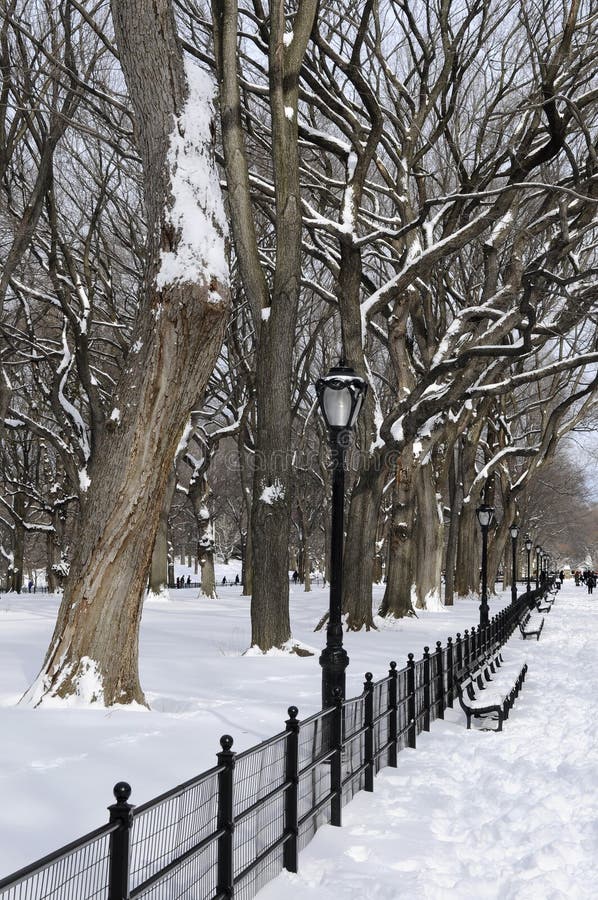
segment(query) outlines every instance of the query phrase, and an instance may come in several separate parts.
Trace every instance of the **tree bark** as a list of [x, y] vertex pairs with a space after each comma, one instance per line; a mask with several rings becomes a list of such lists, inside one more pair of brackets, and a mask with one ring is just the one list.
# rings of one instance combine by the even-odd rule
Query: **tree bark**
[[425, 609], [437, 607], [441, 602], [440, 593], [444, 527], [442, 513], [437, 497], [435, 476], [432, 461], [419, 465], [416, 470], [415, 487], [417, 502], [417, 517], [415, 569], [416, 608]]
[[413, 455], [411, 445], [402, 455], [397, 468], [396, 480], [393, 489], [392, 515], [390, 532], [387, 583], [382, 603], [379, 610], [379, 615], [397, 618], [414, 615], [412, 603], [413, 564], [414, 516], [412, 468]]
[[149, 593], [167, 598], [169, 581], [168, 574], [168, 552], [169, 548], [168, 535], [168, 522], [170, 510], [176, 488], [176, 470], [174, 465], [169, 476], [166, 489], [159, 516], [150, 565], [149, 586]]
[[161, 252], [174, 255], [176, 274], [184, 247], [181, 226], [171, 220], [173, 180], [178, 165], [167, 154], [188, 124], [189, 130], [177, 160], [184, 171], [201, 171], [204, 181], [215, 185], [214, 206], [206, 209], [196, 193], [197, 214], [206, 225], [201, 234], [217, 234], [223, 220], [217, 213], [218, 184], [212, 161], [209, 133], [196, 144], [186, 104], [191, 91], [177, 39], [171, 4], [167, 0], [114, 2], [112, 8], [119, 52], [136, 119], [136, 135], [142, 161], [148, 224], [148, 264], [142, 300], [127, 364], [117, 388], [115, 406], [120, 415], [102, 431], [90, 468], [91, 480], [69, 578], [53, 637], [40, 675], [24, 699], [38, 705], [47, 694], [65, 698], [76, 694], [86, 701], [106, 704], [145, 702], [138, 675], [138, 636], [142, 602], [159, 515], [179, 441], [193, 405], [202, 395], [221, 346], [230, 304], [223, 266], [208, 265], [209, 247], [199, 246], [194, 257], [198, 268], [179, 277], [161, 268]]
[[347, 614], [346, 622], [348, 630], [359, 630], [364, 627], [368, 630], [374, 626], [372, 611], [372, 580], [378, 516], [386, 474], [385, 464], [375, 465], [372, 458], [370, 467], [362, 469], [352, 491], [343, 570], [343, 608]]
[[243, 136], [240, 89], [237, 74], [237, 5], [235, 0], [212, 0], [213, 25], [217, 68], [221, 85], [220, 102], [224, 153], [233, 232], [240, 273], [258, 337], [255, 391], [257, 421], [251, 523], [253, 578], [251, 607], [252, 644], [264, 650], [280, 646], [290, 638], [288, 563], [288, 549], [291, 518], [290, 465], [293, 356], [296, 319], [301, 286], [302, 206], [299, 176], [299, 158], [297, 117], [299, 74], [317, 10], [317, 0], [302, 0], [293, 19], [293, 41], [285, 44], [286, 12], [283, 0], [276, 0], [269, 6], [269, 95], [272, 131], [272, 154], [276, 215], [276, 255], [271, 291], [259, 255], [249, 184], [248, 167]]
[[456, 562], [459, 521], [459, 512], [461, 500], [458, 487], [456, 474], [457, 470], [456, 455], [458, 451], [458, 442], [456, 446], [451, 446], [450, 452], [451, 456], [448, 471], [448, 501], [450, 512], [450, 516], [445, 557], [445, 582], [444, 605], [449, 606], [454, 605], [455, 568]]

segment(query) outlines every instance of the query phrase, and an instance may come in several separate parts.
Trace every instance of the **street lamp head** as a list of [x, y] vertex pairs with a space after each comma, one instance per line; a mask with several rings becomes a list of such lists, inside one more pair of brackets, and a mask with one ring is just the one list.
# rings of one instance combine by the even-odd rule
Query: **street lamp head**
[[519, 529], [517, 525], [513, 523], [510, 528], [510, 534], [512, 539], [515, 540], [517, 539], [519, 533]]
[[537, 555], [540, 555], [542, 549], [540, 545], [536, 545], [535, 547], [535, 551]]
[[533, 543], [529, 535], [526, 536], [525, 544], [525, 548], [527, 552], [531, 552], [533, 545]]
[[476, 510], [476, 514], [480, 525], [483, 529], [488, 528], [493, 518], [494, 508], [485, 504], [481, 504]]
[[342, 361], [338, 366], [331, 368], [327, 375], [319, 379], [316, 384], [316, 390], [321, 412], [329, 432], [349, 430], [353, 428], [362, 405], [367, 389], [367, 384], [352, 368], [345, 366]]

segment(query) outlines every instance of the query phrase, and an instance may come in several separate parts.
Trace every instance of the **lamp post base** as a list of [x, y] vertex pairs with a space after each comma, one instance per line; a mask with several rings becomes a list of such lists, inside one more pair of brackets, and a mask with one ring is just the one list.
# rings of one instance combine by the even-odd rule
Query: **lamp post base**
[[322, 668], [322, 708], [325, 709], [334, 706], [339, 690], [341, 698], [345, 698], [346, 669], [349, 663], [349, 656], [343, 647], [332, 647], [326, 646], [320, 655], [319, 662]]

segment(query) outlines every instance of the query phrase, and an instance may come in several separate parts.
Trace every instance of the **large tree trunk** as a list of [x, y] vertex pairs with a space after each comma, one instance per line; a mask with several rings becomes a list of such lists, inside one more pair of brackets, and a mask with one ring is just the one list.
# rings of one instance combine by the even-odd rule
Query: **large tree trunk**
[[176, 488], [176, 470], [174, 465], [169, 476], [166, 489], [160, 511], [151, 559], [149, 579], [149, 593], [157, 597], [168, 598], [169, 577], [168, 572], [169, 556], [168, 523], [169, 515]]
[[450, 512], [450, 517], [445, 557], [445, 585], [444, 602], [445, 606], [452, 606], [454, 602], [455, 568], [456, 563], [460, 507], [461, 499], [456, 473], [457, 469], [456, 458], [458, 451], [458, 445], [450, 449], [451, 456], [448, 468], [448, 501]]
[[[481, 547], [480, 531], [475, 512], [476, 505], [474, 497], [467, 502], [463, 502], [460, 511], [455, 580], [455, 591], [458, 597], [466, 597], [473, 593], [478, 594], [480, 585], [479, 566]], [[459, 474], [464, 496], [467, 496], [475, 476], [475, 462], [477, 446], [483, 425], [482, 416], [462, 439], [459, 457]]]
[[287, 364], [293, 353], [295, 312], [291, 312], [293, 328], [289, 330], [288, 321], [283, 321], [286, 314], [278, 304], [272, 308], [270, 319], [263, 323], [257, 367], [257, 434], [251, 522], [253, 585], [251, 604], [252, 644], [265, 651], [273, 647], [279, 647], [290, 639], [288, 562], [291, 504], [290, 492], [291, 484], [288, 459], [291, 436], [291, 373]]
[[197, 552], [201, 570], [201, 585], [200, 596], [212, 599], [217, 599], [214, 557], [214, 535], [213, 524], [207, 504], [209, 492], [207, 480], [202, 478], [203, 490], [195, 490], [195, 484], [189, 494], [199, 531]]
[[290, 637], [288, 566], [288, 548], [291, 519], [290, 472], [292, 379], [295, 327], [301, 284], [302, 206], [300, 186], [297, 114], [299, 74], [317, 10], [317, 0], [303, 0], [294, 14], [292, 42], [286, 41], [286, 8], [282, 0], [269, 4], [269, 95], [272, 130], [272, 156], [276, 213], [276, 259], [270, 290], [258, 249], [241, 118], [240, 89], [237, 74], [237, 3], [212, 0], [213, 25], [217, 67], [221, 86], [220, 99], [223, 142], [233, 233], [241, 277], [258, 337], [255, 394], [257, 416], [255, 466], [251, 523], [253, 570], [253, 586], [251, 606], [252, 644], [264, 650], [284, 644]]
[[412, 604], [414, 520], [412, 465], [413, 459], [411, 444], [403, 453], [397, 468], [396, 480], [393, 489], [393, 499], [386, 589], [379, 611], [379, 615], [397, 618], [414, 615]]
[[[148, 224], [148, 266], [144, 294], [126, 367], [118, 386], [110, 430], [101, 432], [90, 470], [91, 481], [65, 595], [41, 674], [25, 696], [36, 705], [46, 694], [65, 698], [77, 694], [84, 700], [106, 704], [145, 702], [138, 675], [138, 635], [142, 602], [160, 510], [180, 438], [193, 405], [202, 394], [222, 344], [229, 304], [222, 236], [223, 221], [217, 179], [211, 156], [205, 76], [185, 72], [170, 2], [162, 0], [115, 3], [112, 8], [121, 61], [136, 117], [136, 132], [143, 168]], [[172, 198], [186, 194], [187, 205], [193, 196], [195, 222], [202, 226], [193, 233]], [[181, 183], [184, 174], [196, 184]]]
[[347, 629], [352, 630], [359, 630], [364, 627], [368, 630], [374, 625], [372, 611], [372, 582], [378, 517], [386, 473], [385, 464], [376, 465], [372, 457], [370, 467], [362, 469], [353, 488], [348, 519], [343, 570], [343, 608], [347, 615]]
[[23, 589], [24, 567], [25, 530], [21, 522], [25, 515], [25, 497], [20, 491], [14, 495], [13, 506], [16, 516], [14, 524], [13, 541], [13, 566], [12, 589], [18, 593]]
[[444, 528], [442, 510], [437, 498], [436, 483], [432, 461], [416, 467], [415, 488], [417, 502], [417, 515], [415, 573], [416, 608], [427, 609], [437, 609], [441, 604], [441, 576]]

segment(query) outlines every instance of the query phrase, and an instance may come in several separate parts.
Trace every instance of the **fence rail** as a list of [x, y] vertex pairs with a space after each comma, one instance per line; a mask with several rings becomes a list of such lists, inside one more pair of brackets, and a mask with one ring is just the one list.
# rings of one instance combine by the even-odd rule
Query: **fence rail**
[[297, 707], [290, 706], [285, 731], [236, 755], [231, 736], [223, 735], [215, 767], [138, 807], [129, 804], [130, 786], [118, 783], [109, 823], [0, 881], [0, 900], [226, 900], [249, 900], [284, 868], [296, 872], [298, 855], [322, 824], [342, 825], [342, 809], [359, 790], [373, 791], [375, 774], [387, 765], [396, 766], [399, 751], [417, 746], [417, 737], [454, 704], [458, 671], [509, 639], [528, 607], [545, 591], [545, 587], [522, 596], [496, 615], [486, 627], [472, 627], [430, 650], [428, 646], [417, 662], [411, 652], [403, 670], [391, 662], [388, 675], [377, 682], [366, 672], [363, 693], [299, 721]]

